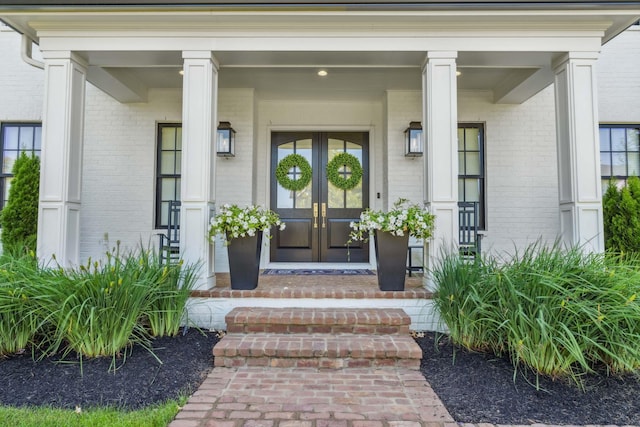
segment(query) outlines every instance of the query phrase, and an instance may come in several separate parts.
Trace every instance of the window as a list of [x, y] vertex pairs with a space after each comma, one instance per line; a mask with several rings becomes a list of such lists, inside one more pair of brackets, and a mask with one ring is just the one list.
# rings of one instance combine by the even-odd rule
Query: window
[[612, 180], [622, 185], [629, 176], [640, 176], [640, 126], [626, 125], [600, 125], [600, 143], [601, 173], [603, 192], [605, 191], [610, 181]]
[[459, 191], [459, 202], [478, 202], [478, 229], [485, 229], [485, 211], [484, 188], [485, 175], [484, 172], [484, 125], [479, 123], [458, 123], [458, 149], [459, 171], [458, 179]]
[[181, 170], [182, 128], [180, 124], [158, 124], [158, 131], [156, 173], [156, 201], [155, 228], [166, 228], [168, 221], [168, 208], [170, 200], [181, 200], [180, 190], [181, 182], [180, 178]]
[[24, 152], [28, 155], [33, 155], [40, 156], [41, 148], [41, 124], [15, 123], [3, 123], [0, 128], [0, 149], [2, 153], [2, 168], [0, 172], [0, 204], [0, 209], [4, 208], [8, 198], [11, 183], [13, 166], [19, 155]]

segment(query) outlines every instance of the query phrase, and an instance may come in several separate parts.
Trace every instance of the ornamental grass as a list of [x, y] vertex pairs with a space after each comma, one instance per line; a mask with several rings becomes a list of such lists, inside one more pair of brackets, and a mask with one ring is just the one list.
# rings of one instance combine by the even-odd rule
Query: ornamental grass
[[433, 273], [438, 287], [435, 305], [443, 321], [447, 324], [453, 341], [470, 350], [491, 352], [497, 355], [507, 355], [512, 361], [515, 368], [526, 367], [537, 373], [554, 378], [569, 378], [580, 385], [580, 377], [587, 373], [623, 374], [636, 372], [640, 366], [640, 307], [636, 297], [640, 291], [640, 261], [637, 257], [585, 253], [579, 248], [563, 249], [558, 245], [547, 247], [537, 243], [516, 254], [508, 261], [485, 258], [470, 262], [457, 256], [447, 256]]
[[110, 356], [114, 358], [126, 355], [126, 350], [136, 343], [148, 346], [151, 337], [175, 335], [186, 320], [186, 303], [195, 280], [196, 266], [174, 265], [163, 265], [158, 255], [152, 251], [141, 249], [123, 254], [117, 248], [107, 253], [102, 262], [89, 262], [75, 269], [49, 268], [39, 267], [33, 256], [19, 258], [8, 256], [0, 257], [0, 354], [15, 353], [27, 348], [38, 349], [43, 356], [59, 352], [64, 354], [75, 352], [82, 357]]

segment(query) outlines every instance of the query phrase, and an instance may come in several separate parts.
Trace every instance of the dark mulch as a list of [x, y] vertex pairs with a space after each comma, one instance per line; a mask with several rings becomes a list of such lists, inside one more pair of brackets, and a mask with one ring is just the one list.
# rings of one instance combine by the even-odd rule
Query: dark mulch
[[535, 388], [536, 375], [519, 372], [514, 379], [514, 368], [508, 360], [454, 348], [446, 336], [428, 333], [422, 338], [416, 339], [423, 350], [421, 371], [456, 421], [473, 423], [516, 424], [530, 424], [534, 423], [583, 425], [592, 424], [640, 425], [640, 379], [636, 377], [602, 377], [590, 376], [584, 378], [585, 392], [580, 391], [576, 386], [565, 381], [553, 381], [543, 378], [539, 380], [540, 391]]
[[213, 366], [212, 348], [218, 339], [215, 333], [202, 332], [190, 327], [186, 333], [173, 338], [159, 338], [152, 342], [153, 352], [160, 362], [148, 351], [140, 346], [134, 346], [127, 355], [125, 363], [117, 359], [118, 370], [109, 372], [112, 358], [84, 359], [81, 367], [76, 357], [68, 356], [63, 362], [57, 356], [35, 362], [31, 353], [0, 359], [0, 405], [15, 406], [48, 406], [64, 408], [107, 406], [128, 409], [135, 409], [177, 398], [195, 391]]
[[[473, 423], [516, 424], [546, 423], [551, 424], [595, 424], [640, 425], [640, 382], [637, 378], [591, 377], [585, 379], [587, 391], [583, 392], [567, 382], [540, 379], [540, 392], [534, 388], [535, 376], [519, 374], [514, 378], [512, 365], [506, 360], [453, 348], [446, 336], [429, 333], [417, 340], [423, 350], [422, 372], [456, 421]], [[183, 336], [158, 339], [153, 342], [154, 353], [163, 363], [159, 363], [146, 349], [135, 346], [115, 373], [109, 372], [110, 358], [84, 360], [81, 372], [77, 359], [69, 356], [64, 364], [54, 357], [34, 363], [30, 354], [0, 359], [0, 405], [29, 406], [44, 405], [65, 408], [104, 406], [134, 409], [166, 401], [195, 391], [213, 365], [212, 349], [218, 339], [215, 333], [204, 333], [192, 328]]]

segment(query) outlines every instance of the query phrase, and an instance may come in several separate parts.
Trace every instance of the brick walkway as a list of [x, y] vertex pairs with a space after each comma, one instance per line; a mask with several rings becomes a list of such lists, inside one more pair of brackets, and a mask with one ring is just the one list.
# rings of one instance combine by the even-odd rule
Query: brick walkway
[[268, 368], [254, 367], [222, 368], [216, 367], [188, 401], [169, 427], [390, 427], [454, 427], [458, 426], [419, 371], [404, 369], [368, 369], [326, 370], [291, 368]]

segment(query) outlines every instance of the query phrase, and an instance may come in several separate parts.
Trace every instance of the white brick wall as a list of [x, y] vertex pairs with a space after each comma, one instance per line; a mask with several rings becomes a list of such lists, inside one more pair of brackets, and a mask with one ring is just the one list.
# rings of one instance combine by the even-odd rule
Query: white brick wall
[[21, 121], [40, 122], [42, 118], [43, 91], [44, 75], [43, 70], [34, 67], [23, 62], [20, 56], [21, 36], [5, 27], [0, 32], [0, 89], [0, 122], [13, 121]]
[[386, 151], [389, 173], [388, 179], [387, 202], [390, 207], [398, 198], [404, 198], [416, 203], [422, 204], [424, 200], [423, 183], [422, 177], [424, 173], [424, 157], [412, 157], [408, 158], [404, 156], [404, 132], [411, 121], [422, 122], [422, 93], [418, 91], [387, 91], [386, 95], [387, 113], [387, 131], [386, 136], [387, 142]]
[[[144, 245], [155, 244], [157, 240], [153, 226], [154, 212], [156, 146], [157, 122], [181, 122], [181, 90], [150, 90], [148, 103], [132, 104], [121, 104], [92, 86], [88, 84], [86, 102], [81, 227], [81, 258], [98, 257], [107, 249], [107, 243], [112, 248], [119, 239], [124, 247], [136, 247], [140, 242]], [[109, 242], [105, 242], [104, 233], [108, 233]]]
[[600, 123], [607, 123], [640, 124], [640, 26], [633, 26], [608, 43], [603, 47], [597, 68], [599, 107]]
[[521, 247], [540, 238], [547, 241], [555, 240], [559, 231], [559, 219], [556, 137], [553, 87], [549, 87], [522, 105], [496, 105], [492, 103], [492, 95], [487, 92], [459, 93], [459, 122], [485, 122], [486, 176], [487, 229], [482, 243], [484, 250], [513, 252], [515, 246]]

